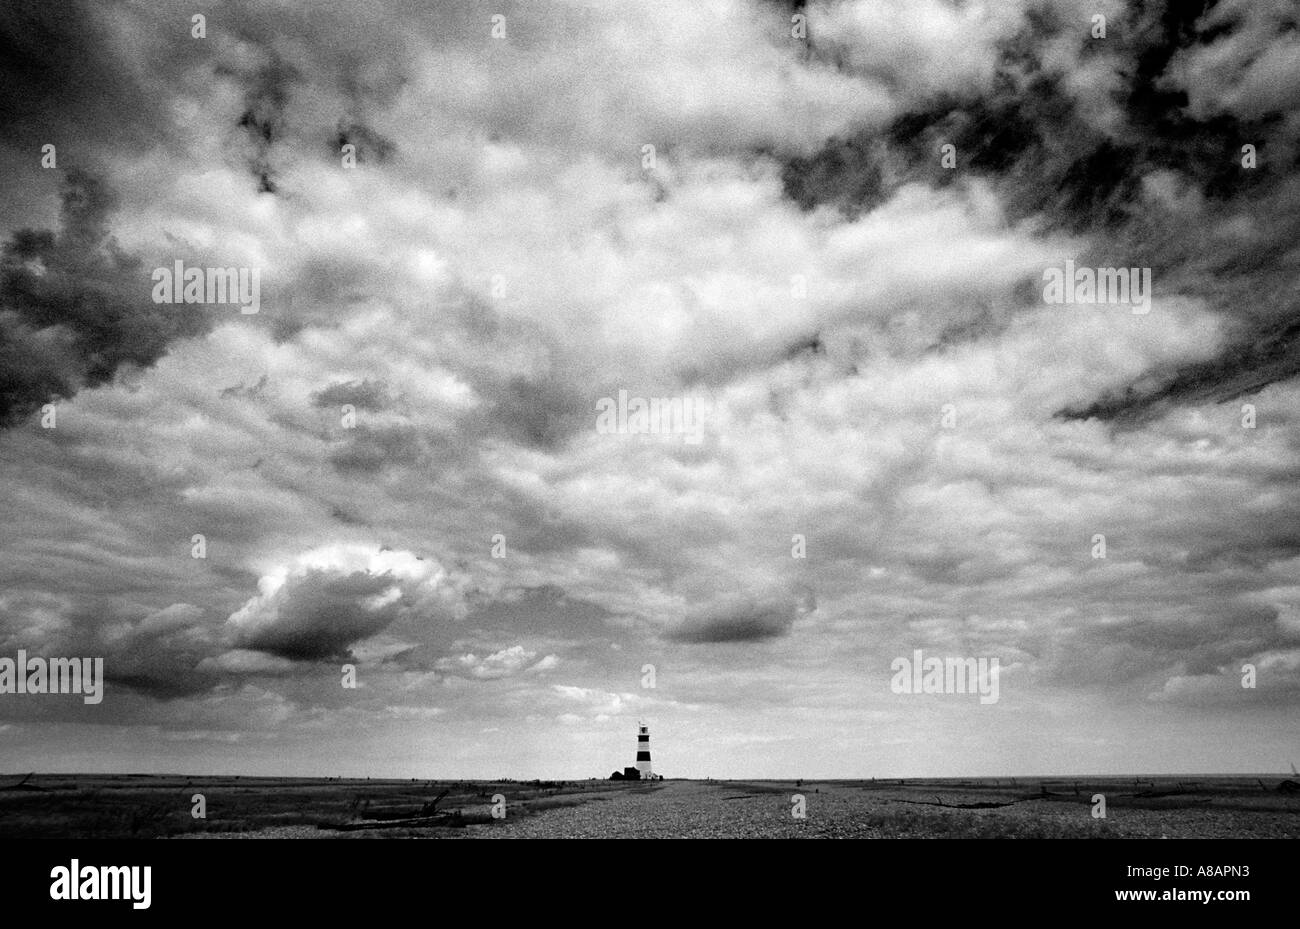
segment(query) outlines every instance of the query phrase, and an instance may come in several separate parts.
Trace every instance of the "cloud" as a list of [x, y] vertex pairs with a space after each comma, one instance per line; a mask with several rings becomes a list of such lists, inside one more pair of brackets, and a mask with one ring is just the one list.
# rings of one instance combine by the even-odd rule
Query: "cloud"
[[149, 272], [141, 259], [120, 249], [108, 231], [107, 221], [115, 202], [104, 182], [78, 170], [68, 170], [63, 198], [62, 228], [58, 234], [20, 230], [4, 246], [0, 267], [0, 425], [12, 425], [49, 400], [72, 397], [78, 390], [107, 383], [124, 367], [148, 367], [160, 357], [174, 340], [202, 333], [211, 324], [201, 307], [186, 307], [179, 313], [174, 306], [154, 304], [149, 298]]
[[[1193, 695], [1208, 680], [1296, 648], [1296, 437], [1297, 123], [1286, 95], [1291, 37], [1276, 6], [1039, 2], [996, 5], [807, 3], [810, 43], [790, 37], [789, 3], [507, 4], [508, 39], [494, 40], [481, 10], [368, 1], [349, 5], [230, 3], [200, 43], [162, 8], [97, 4], [0, 17], [33, 50], [70, 32], [52, 67], [30, 53], [2, 59], [21, 95], [0, 105], [18, 128], [0, 143], [7, 254], [0, 317], [12, 410], [60, 397], [58, 429], [8, 428], [0, 441], [0, 639], [8, 651], [103, 655], [113, 683], [97, 717], [9, 702], [16, 758], [176, 771], [212, 768], [207, 742], [237, 737], [247, 770], [361, 771], [371, 759], [424, 776], [431, 757], [450, 776], [573, 776], [572, 760], [622, 757], [635, 710], [671, 736], [675, 769], [784, 777], [793, 769], [954, 773], [1094, 763], [1059, 721], [1087, 707], [1117, 768], [1254, 766], [1285, 741], [1297, 669], [1273, 658], [1256, 694]], [[149, 265], [206, 258], [262, 270], [268, 297], [260, 314], [150, 316]], [[1009, 669], [997, 714], [889, 698], [889, 661], [918, 647], [935, 654], [1000, 656]], [[1041, 273], [1065, 262], [1153, 268], [1153, 309], [1043, 305]], [[709, 400], [702, 442], [597, 431], [595, 403], [620, 392]], [[345, 691], [323, 665], [355, 661], [364, 687]], [[38, 168], [45, 136], [59, 143], [60, 170]], [[1257, 429], [1241, 427], [1237, 396], [1258, 406]], [[1093, 13], [1109, 17], [1107, 40], [1088, 36]], [[1210, 745], [1197, 758], [1152, 745]], [[341, 163], [344, 139], [359, 145], [357, 166]], [[1256, 170], [1240, 163], [1247, 140], [1261, 153]], [[190, 557], [193, 534], [206, 535], [207, 558]], [[1209, 717], [1232, 728], [1206, 742]]]
[[390, 705], [385, 708], [385, 713], [390, 717], [401, 720], [424, 720], [433, 719], [443, 715], [447, 712], [445, 708], [422, 706]]
[[402, 425], [371, 426], [360, 424], [350, 430], [350, 436], [330, 457], [331, 462], [340, 472], [374, 473], [393, 467], [407, 467], [419, 464], [425, 453], [420, 432], [414, 427]]
[[[1295, 347], [1293, 283], [1300, 277], [1300, 250], [1294, 246], [1297, 187], [1284, 168], [1296, 158], [1300, 122], [1288, 86], [1299, 58], [1286, 4], [1221, 4], [1204, 8], [1081, 4], [1006, 5], [991, 13], [936, 4], [909, 4], [907, 13], [867, 3], [812, 4], [809, 15], [813, 35], [823, 35], [822, 51], [910, 91], [906, 107], [887, 124], [833, 137], [819, 151], [788, 160], [782, 175], [787, 195], [806, 210], [831, 203], [850, 216], [880, 210], [907, 184], [919, 182], [943, 190], [988, 177], [1008, 215], [1090, 238], [1069, 250], [1081, 266], [1152, 268], [1157, 295], [1200, 295], [1227, 322], [1228, 336], [1215, 358], [1182, 359], [1149, 368], [1099, 396], [1060, 408], [1060, 416], [1120, 422], [1167, 414], [1172, 407], [1234, 398], [1300, 373]], [[1124, 33], [1124, 43], [1089, 37], [1091, 17], [1099, 12]], [[1098, 78], [1111, 103], [1090, 95], [1077, 78], [1084, 68]], [[1270, 155], [1247, 167], [1242, 148], [1246, 142]], [[937, 154], [946, 143], [953, 146], [956, 162], [946, 169]], [[877, 28], [883, 16], [896, 28]]]
[[1294, 6], [1282, 0], [1260, 3], [1226, 0], [1210, 7], [1197, 25], [1208, 39], [1177, 51], [1167, 78], [1187, 90], [1189, 112], [1202, 119], [1225, 112], [1246, 118], [1293, 111], [1300, 88], [1300, 42], [1296, 39]]
[[692, 614], [681, 625], [667, 632], [668, 638], [682, 642], [698, 644], [753, 642], [782, 637], [789, 634], [795, 620], [807, 608], [793, 601], [765, 602], [743, 600], [723, 603]]
[[[645, 705], [646, 701], [639, 695], [632, 693], [614, 693], [595, 688], [588, 688], [571, 685], [553, 685], [552, 689], [564, 703], [582, 703], [584, 713], [591, 717], [622, 715]], [[573, 721], [579, 721], [585, 718], [580, 714], [565, 714], [574, 717]]]
[[453, 674], [484, 680], [491, 680], [512, 676], [523, 671], [538, 672], [554, 669], [559, 663], [556, 655], [546, 655], [538, 661], [536, 653], [518, 644], [481, 658], [472, 653], [464, 654], [458, 657], [441, 659], [434, 666], [440, 670]]
[[197, 666], [197, 670], [202, 671], [241, 675], [246, 674], [273, 674], [283, 672], [293, 668], [293, 662], [289, 659], [259, 651], [243, 649], [232, 649], [213, 658], [206, 658]]
[[230, 617], [230, 622], [237, 632], [237, 639], [243, 646], [298, 660], [348, 657], [347, 646], [376, 634], [388, 627], [397, 617], [400, 591], [391, 578], [359, 572], [347, 575], [336, 575], [323, 571], [308, 571], [300, 576], [290, 579], [270, 597], [258, 597]]
[[349, 646], [381, 633], [401, 617], [429, 606], [441, 574], [440, 568], [408, 552], [375, 551], [353, 546], [311, 552], [299, 557], [295, 565], [264, 577], [259, 585], [262, 591], [229, 617], [226, 631], [241, 649], [250, 649], [297, 661], [349, 658]]
[[74, 0], [57, 6], [6, 7], [0, 14], [0, 78], [11, 91], [0, 104], [0, 119], [11, 138], [17, 137], [29, 146], [34, 141], [55, 143], [65, 153], [77, 150], [74, 141], [87, 136], [95, 146], [107, 144], [141, 146], [158, 141], [157, 129], [166, 123], [166, 108], [145, 92], [119, 42], [120, 11], [113, 12], [87, 0]]
[[320, 408], [339, 407], [349, 404], [358, 409], [379, 412], [390, 408], [394, 401], [383, 382], [365, 379], [358, 381], [344, 381], [335, 383], [312, 395], [313, 403]]
[[992, 84], [1000, 58], [999, 41], [1021, 24], [1024, 11], [1021, 3], [1009, 2], [990, 7], [958, 6], [937, 0], [865, 2], [858, 0], [833, 0], [808, 4], [805, 10], [810, 21], [812, 42], [820, 54], [840, 61], [847, 70], [879, 80], [897, 95], [914, 98], [952, 89], [986, 90]]

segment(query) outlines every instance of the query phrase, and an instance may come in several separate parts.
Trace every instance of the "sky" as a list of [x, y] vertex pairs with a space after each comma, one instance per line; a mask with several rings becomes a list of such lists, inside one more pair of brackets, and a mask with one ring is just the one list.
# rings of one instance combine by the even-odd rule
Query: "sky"
[[[1300, 320], [1300, 21], [1290, 0], [1177, 4], [1112, 0], [818, 0], [528, 0], [524, 2], [9, 2], [0, 19], [0, 656], [102, 656], [105, 696], [0, 694], [0, 770], [460, 778], [598, 778], [634, 763], [638, 720], [650, 725], [655, 770], [671, 777], [879, 777], [1285, 771], [1300, 758]], [[154, 302], [154, 271], [177, 263], [257, 273], [261, 305]], [[922, 655], [998, 660], [998, 695], [895, 692], [893, 662]], [[1150, 308], [1044, 299], [1045, 271], [1075, 267], [1150, 269]], [[609, 430], [597, 412], [620, 395], [678, 401], [700, 416], [700, 432]]]

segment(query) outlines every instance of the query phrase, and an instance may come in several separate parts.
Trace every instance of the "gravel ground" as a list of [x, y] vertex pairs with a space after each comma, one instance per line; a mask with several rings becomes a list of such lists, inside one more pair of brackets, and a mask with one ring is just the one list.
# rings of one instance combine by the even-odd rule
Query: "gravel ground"
[[[891, 786], [859, 782], [817, 783], [667, 781], [651, 785], [588, 785], [584, 790], [529, 797], [507, 805], [507, 817], [457, 829], [439, 828], [365, 830], [342, 833], [294, 824], [257, 830], [192, 836], [210, 838], [811, 838], [971, 837], [990, 838], [1064, 837], [1157, 838], [1246, 837], [1300, 838], [1300, 798], [1242, 794], [1144, 798], [1111, 785], [1106, 819], [1093, 818], [1090, 789], [1040, 799], [1024, 786], [999, 789], [937, 785]], [[959, 809], [940, 804], [1010, 803], [991, 809]], [[795, 794], [805, 797], [805, 819], [793, 817]], [[491, 807], [466, 806], [465, 812], [487, 817]]]
[[[997, 809], [971, 810], [925, 806], [924, 802], [978, 802], [988, 795], [964, 795], [958, 790], [905, 802], [902, 791], [866, 790], [858, 786], [819, 785], [789, 786], [670, 782], [651, 788], [635, 788], [591, 797], [588, 803], [465, 829], [477, 837], [634, 838], [864, 838], [964, 836], [981, 837], [1300, 837], [1300, 804], [1288, 811], [1243, 811], [1239, 809], [1151, 809], [1111, 807], [1105, 820], [1093, 819], [1088, 796], [1067, 800], [1032, 800]], [[792, 796], [798, 792], [806, 798], [806, 819], [794, 819]]]

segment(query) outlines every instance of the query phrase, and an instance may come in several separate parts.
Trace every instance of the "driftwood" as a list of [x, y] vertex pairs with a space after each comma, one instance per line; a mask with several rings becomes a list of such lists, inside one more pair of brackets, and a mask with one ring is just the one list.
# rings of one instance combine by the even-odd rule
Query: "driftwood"
[[1041, 799], [1038, 797], [1019, 798], [1005, 802], [997, 802], [989, 801], [964, 804], [956, 804], [944, 803], [937, 796], [935, 802], [925, 801], [899, 800], [895, 802], [955, 809], [985, 809], [1000, 808], [1035, 799]]
[[463, 825], [459, 811], [452, 813], [435, 813], [438, 803], [449, 793], [450, 787], [442, 791], [433, 801], [424, 805], [417, 817], [389, 820], [364, 820], [324, 827], [339, 831], [354, 831], [366, 829], [376, 829], [406, 827], [437, 826], [456, 826]]
[[372, 820], [346, 823], [320, 827], [338, 831], [351, 831], [407, 827], [459, 827], [465, 824], [459, 813], [443, 813], [436, 815], [397, 820]]
[[423, 806], [420, 813], [420, 817], [428, 817], [434, 815], [438, 803], [450, 792], [450, 788], [446, 788], [430, 803]]
[[24, 776], [16, 784], [7, 785], [0, 790], [46, 791], [46, 788], [33, 784], [28, 783], [34, 776], [35, 772], [31, 772]]

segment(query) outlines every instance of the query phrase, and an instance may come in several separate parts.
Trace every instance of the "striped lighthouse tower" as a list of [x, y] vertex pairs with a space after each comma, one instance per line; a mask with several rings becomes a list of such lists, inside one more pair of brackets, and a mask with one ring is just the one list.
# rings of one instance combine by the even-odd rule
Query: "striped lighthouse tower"
[[636, 759], [636, 766], [640, 774], [641, 779], [645, 780], [653, 777], [651, 761], [648, 726], [639, 722], [638, 741], [638, 747]]

